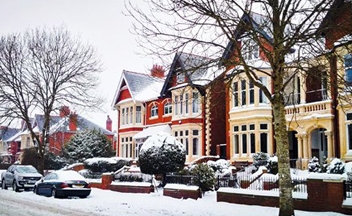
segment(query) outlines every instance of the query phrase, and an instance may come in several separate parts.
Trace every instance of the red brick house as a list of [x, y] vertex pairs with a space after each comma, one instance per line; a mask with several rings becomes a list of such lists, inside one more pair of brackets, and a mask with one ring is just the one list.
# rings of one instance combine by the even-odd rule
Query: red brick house
[[[60, 152], [65, 143], [70, 140], [71, 137], [79, 131], [86, 130], [86, 129], [91, 130], [95, 129], [101, 131], [109, 139], [113, 142], [114, 133], [111, 131], [112, 127], [112, 122], [108, 115], [106, 123], [106, 128], [103, 128], [83, 117], [77, 114], [70, 111], [69, 107], [64, 106], [60, 110], [60, 114], [51, 116], [49, 136], [49, 150], [56, 154]], [[14, 159], [17, 160], [24, 149], [34, 147], [37, 145], [33, 140], [25, 124], [22, 124], [22, 126], [16, 134], [6, 140], [9, 146]], [[31, 121], [31, 124], [35, 133], [42, 134], [44, 120], [44, 116], [37, 113]]]
[[140, 147], [149, 136], [159, 131], [170, 133], [185, 145], [187, 153], [186, 161], [189, 162], [204, 155], [214, 155], [223, 153], [224, 157], [226, 152], [225, 139], [225, 117], [224, 106], [225, 94], [222, 82], [215, 82], [221, 74], [221, 70], [212, 70], [201, 67], [204, 62], [211, 60], [202, 57], [183, 53], [177, 53], [174, 58], [169, 71], [166, 77], [164, 77], [164, 70], [158, 66], [154, 66], [150, 74], [145, 74], [123, 71], [113, 102], [113, 106], [118, 112], [119, 119], [118, 123], [117, 156], [133, 158], [137, 158]]

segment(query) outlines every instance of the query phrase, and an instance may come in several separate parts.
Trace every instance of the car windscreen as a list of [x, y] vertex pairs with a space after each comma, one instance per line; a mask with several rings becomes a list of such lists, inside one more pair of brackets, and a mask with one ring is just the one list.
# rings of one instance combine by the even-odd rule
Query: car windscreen
[[17, 172], [22, 173], [37, 173], [37, 171], [34, 167], [28, 166], [20, 166], [16, 168]]

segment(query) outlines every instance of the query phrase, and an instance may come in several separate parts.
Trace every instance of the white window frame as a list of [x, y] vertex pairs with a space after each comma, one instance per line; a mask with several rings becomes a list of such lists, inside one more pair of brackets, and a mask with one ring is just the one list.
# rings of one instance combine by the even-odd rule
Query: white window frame
[[249, 61], [258, 60], [260, 55], [259, 50], [259, 45], [253, 40], [247, 37], [246, 37], [241, 40], [242, 42], [242, 57], [247, 61]]
[[200, 106], [199, 97], [199, 92], [193, 92], [192, 95], [192, 113], [199, 113]]
[[164, 115], [168, 115], [172, 114], [172, 105], [169, 101], [165, 103], [164, 106]]
[[234, 107], [239, 107], [239, 92], [238, 90], [239, 86], [239, 82], [237, 81], [236, 80], [233, 84], [233, 107], [236, 108]]
[[152, 118], [158, 117], [158, 108], [157, 104], [153, 104], [150, 110], [151, 110], [150, 115], [151, 119]]

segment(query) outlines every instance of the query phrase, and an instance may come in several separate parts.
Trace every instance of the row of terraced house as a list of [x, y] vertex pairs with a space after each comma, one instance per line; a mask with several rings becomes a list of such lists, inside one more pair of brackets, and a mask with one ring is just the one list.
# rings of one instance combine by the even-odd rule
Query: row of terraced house
[[[184, 144], [187, 153], [186, 161], [190, 162], [205, 155], [217, 155], [233, 162], [239, 162], [252, 161], [252, 154], [258, 152], [265, 152], [269, 154], [275, 154], [276, 150], [274, 137], [272, 109], [271, 105], [261, 90], [252, 84], [245, 76], [240, 74], [226, 84], [225, 80], [228, 72], [231, 68], [219, 63], [219, 67], [209, 68], [201, 66], [209, 59], [204, 57], [182, 52], [178, 52], [174, 57], [168, 71], [155, 64], [149, 73], [140, 73], [124, 70], [119, 81], [112, 105], [118, 113], [117, 150], [117, 156], [131, 158], [138, 158], [139, 151], [144, 141], [153, 134], [161, 131], [171, 134]], [[352, 113], [351, 104], [347, 102], [339, 102], [338, 95], [345, 93], [332, 88], [328, 80], [334, 79], [324, 79], [324, 71], [316, 71], [321, 77], [307, 75], [299, 72], [292, 81], [289, 90], [285, 94], [287, 100], [286, 107], [287, 131], [289, 138], [291, 165], [306, 169], [308, 160], [314, 156], [320, 159], [338, 157], [348, 161], [352, 160]], [[337, 54], [327, 60], [330, 76], [342, 75], [347, 79], [351, 79], [350, 60], [351, 54], [347, 53], [338, 42], [345, 38], [352, 32], [351, 21], [351, 4], [342, 0], [334, 3], [333, 7], [339, 8], [339, 15], [328, 13], [322, 25], [329, 21], [342, 24], [346, 21], [349, 30], [343, 31], [332, 29], [322, 34], [327, 52]], [[246, 57], [262, 70], [256, 73], [263, 85], [271, 89], [272, 80], [265, 72], [270, 73], [271, 68], [259, 47], [255, 43]], [[262, 19], [261, 15], [253, 13], [242, 17], [243, 22], [250, 20], [254, 25]], [[243, 29], [236, 27], [236, 41], [243, 43], [252, 43], [249, 38], [243, 37]], [[233, 53], [225, 51], [221, 59], [231, 58]], [[320, 70], [313, 66], [310, 70]], [[229, 43], [227, 47], [231, 48], [233, 44]], [[262, 34], [263, 38], [268, 34]]]

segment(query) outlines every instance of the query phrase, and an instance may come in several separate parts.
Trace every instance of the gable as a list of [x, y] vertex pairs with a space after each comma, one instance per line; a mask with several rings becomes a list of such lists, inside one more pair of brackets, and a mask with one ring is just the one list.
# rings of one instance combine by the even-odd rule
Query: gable
[[116, 102], [117, 103], [123, 100], [127, 99], [132, 98], [131, 94], [128, 88], [126, 86], [120, 89], [120, 93], [118, 98]]

